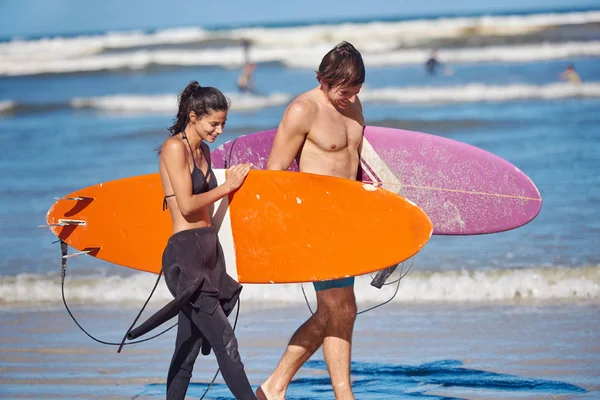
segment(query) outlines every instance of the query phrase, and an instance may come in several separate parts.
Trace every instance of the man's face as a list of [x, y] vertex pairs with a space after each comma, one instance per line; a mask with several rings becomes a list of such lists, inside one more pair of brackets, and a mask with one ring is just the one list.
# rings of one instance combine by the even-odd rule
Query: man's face
[[342, 110], [347, 108], [351, 104], [355, 103], [356, 98], [362, 87], [362, 83], [361, 85], [351, 86], [340, 85], [331, 87], [327, 92], [327, 95], [331, 103], [337, 108]]

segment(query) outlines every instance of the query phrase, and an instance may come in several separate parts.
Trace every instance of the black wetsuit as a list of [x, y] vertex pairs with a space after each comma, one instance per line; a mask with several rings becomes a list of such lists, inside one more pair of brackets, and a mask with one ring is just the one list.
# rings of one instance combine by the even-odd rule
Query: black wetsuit
[[[158, 319], [153, 325], [158, 325], [178, 313], [178, 327], [174, 354], [169, 369], [167, 381], [167, 400], [184, 399], [191, 379], [193, 367], [201, 348], [206, 355], [211, 346], [217, 359], [223, 378], [236, 399], [256, 399], [245, 372], [238, 350], [238, 343], [227, 317], [232, 311], [242, 289], [241, 285], [226, 273], [224, 257], [215, 227], [207, 227], [182, 231], [172, 234], [164, 251], [162, 263], [166, 284], [175, 299], [151, 318]], [[192, 176], [193, 194], [204, 193], [217, 187], [216, 177], [209, 165], [206, 177], [194, 161]], [[164, 198], [163, 209], [166, 209], [166, 199], [175, 195], [169, 195]], [[184, 132], [183, 137], [192, 148]], [[210, 344], [209, 348], [205, 340]]]

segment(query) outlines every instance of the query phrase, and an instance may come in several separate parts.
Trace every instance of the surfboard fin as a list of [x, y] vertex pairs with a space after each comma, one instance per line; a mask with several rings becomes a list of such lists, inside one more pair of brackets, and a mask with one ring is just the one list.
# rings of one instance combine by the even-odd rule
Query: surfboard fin
[[93, 200], [93, 197], [90, 197], [78, 196], [76, 197], [56, 197], [53, 199], [58, 200], [71, 200], [76, 201]]
[[43, 228], [55, 227], [74, 226], [83, 225], [87, 225], [87, 223], [85, 220], [63, 219], [59, 219], [57, 223], [42, 225], [38, 225], [38, 227]]
[[379, 271], [377, 273], [370, 284], [375, 287], [379, 289], [381, 289], [384, 284], [391, 274], [397, 269], [398, 265], [394, 265]]

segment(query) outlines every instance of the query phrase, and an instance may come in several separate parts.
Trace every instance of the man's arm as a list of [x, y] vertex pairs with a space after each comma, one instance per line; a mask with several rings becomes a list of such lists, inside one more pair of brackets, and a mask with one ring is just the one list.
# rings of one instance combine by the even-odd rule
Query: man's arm
[[272, 148], [267, 163], [266, 169], [271, 170], [287, 170], [303, 145], [310, 130], [311, 123], [316, 112], [316, 106], [311, 102], [304, 100], [296, 100], [289, 105], [284, 114], [277, 130]]

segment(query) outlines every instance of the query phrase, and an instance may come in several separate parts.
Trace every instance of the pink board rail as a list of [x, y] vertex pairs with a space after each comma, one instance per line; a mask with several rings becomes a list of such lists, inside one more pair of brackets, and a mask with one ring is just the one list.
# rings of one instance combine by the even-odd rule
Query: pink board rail
[[[501, 232], [517, 228], [530, 222], [539, 214], [542, 204], [540, 193], [530, 178], [511, 163], [485, 150], [457, 141], [430, 134], [368, 125], [365, 130], [359, 177], [362, 181], [381, 186], [414, 202], [427, 213], [433, 224], [433, 235], [474, 235]], [[265, 168], [276, 130], [272, 129], [243, 136], [223, 144], [212, 151], [212, 163], [217, 168], [226, 168], [237, 163], [251, 162], [259, 169]], [[298, 171], [295, 162], [289, 169]]]

